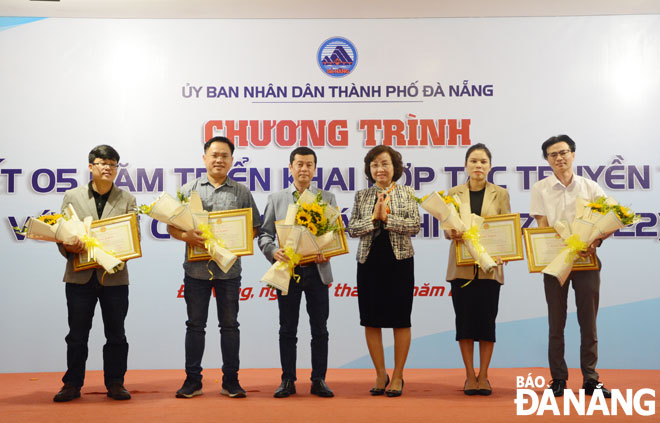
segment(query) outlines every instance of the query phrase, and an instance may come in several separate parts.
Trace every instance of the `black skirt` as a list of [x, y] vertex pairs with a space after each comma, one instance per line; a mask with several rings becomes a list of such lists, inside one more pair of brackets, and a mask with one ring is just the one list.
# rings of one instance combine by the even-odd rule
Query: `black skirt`
[[380, 234], [374, 239], [367, 259], [364, 264], [358, 263], [357, 274], [358, 300], [360, 315], [360, 324], [367, 327], [388, 328], [411, 328], [411, 316], [414, 287], [414, 264], [413, 257], [402, 260], [397, 260], [393, 252], [389, 238], [389, 231], [381, 230]]
[[462, 287], [469, 280], [459, 279], [451, 280], [452, 292], [452, 300], [455, 312], [456, 340], [467, 339], [488, 341], [495, 342], [495, 322], [498, 312], [499, 293], [501, 284], [493, 279], [475, 279], [466, 286]]

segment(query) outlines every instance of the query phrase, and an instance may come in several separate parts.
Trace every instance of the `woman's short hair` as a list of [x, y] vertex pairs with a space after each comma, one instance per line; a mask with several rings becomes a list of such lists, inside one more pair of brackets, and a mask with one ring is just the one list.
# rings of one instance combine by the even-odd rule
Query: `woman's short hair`
[[402, 176], [404, 167], [401, 154], [389, 146], [383, 145], [379, 145], [368, 151], [364, 159], [365, 168], [364, 166], [365, 175], [372, 184], [376, 183], [371, 174], [370, 164], [377, 156], [385, 152], [389, 154], [394, 168], [393, 177], [393, 181], [397, 180]]

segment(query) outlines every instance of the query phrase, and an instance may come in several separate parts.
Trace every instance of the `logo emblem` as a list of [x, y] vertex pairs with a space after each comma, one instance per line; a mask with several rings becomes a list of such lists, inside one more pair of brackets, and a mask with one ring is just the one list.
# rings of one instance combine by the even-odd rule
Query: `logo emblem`
[[323, 42], [320, 47], [317, 54], [317, 61], [322, 71], [327, 75], [333, 77], [343, 77], [351, 73], [357, 64], [358, 57], [356, 47], [348, 40], [341, 37], [333, 37]]

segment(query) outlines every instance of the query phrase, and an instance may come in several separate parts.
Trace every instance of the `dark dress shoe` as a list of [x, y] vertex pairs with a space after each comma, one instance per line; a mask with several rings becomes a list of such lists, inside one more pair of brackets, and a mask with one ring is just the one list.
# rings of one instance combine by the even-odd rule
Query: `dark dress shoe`
[[550, 387], [554, 396], [556, 397], [560, 397], [564, 395], [564, 391], [566, 387], [566, 380], [560, 379], [554, 379]]
[[585, 395], [592, 395], [597, 390], [601, 390], [604, 398], [611, 398], [611, 393], [608, 389], [603, 386], [603, 383], [596, 380], [589, 380], [584, 382], [582, 387], [585, 391]]
[[478, 394], [484, 396], [488, 396], [492, 394], [492, 388], [489, 381], [487, 379], [488, 388], [486, 389], [480, 389], [478, 390]]
[[294, 381], [290, 380], [283, 380], [280, 385], [275, 392], [274, 395], [275, 398], [283, 398], [288, 397], [291, 395], [296, 394], [296, 390]]
[[324, 380], [320, 379], [312, 381], [310, 393], [325, 398], [334, 397], [333, 391], [328, 387]]
[[80, 397], [81, 396], [80, 392], [80, 388], [74, 386], [69, 384], [64, 384], [60, 391], [54, 396], [53, 401], [56, 402], [67, 402]]
[[391, 389], [386, 390], [385, 394], [386, 394], [387, 397], [398, 397], [402, 395], [402, 393], [404, 385], [404, 381], [402, 378], [401, 385], [401, 389], [397, 390]]
[[108, 387], [107, 397], [112, 398], [115, 400], [128, 400], [132, 398], [128, 390], [120, 383], [114, 383]]
[[466, 380], [464, 385], [464, 389], [463, 390], [465, 395], [472, 396], [480, 394], [478, 389], [466, 389], [467, 384], [467, 380]]
[[381, 396], [385, 394], [385, 391], [390, 382], [390, 378], [388, 374], [387, 377], [386, 382], [384, 388], [377, 388], [375, 387], [373, 388], [369, 391], [372, 396]]

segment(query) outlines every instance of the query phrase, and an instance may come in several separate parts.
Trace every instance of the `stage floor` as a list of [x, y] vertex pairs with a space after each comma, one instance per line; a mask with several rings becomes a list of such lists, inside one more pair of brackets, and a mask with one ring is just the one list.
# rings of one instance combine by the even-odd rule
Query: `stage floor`
[[[593, 416], [578, 416], [573, 412], [568, 416], [553, 416], [549, 410], [541, 416], [517, 416], [514, 401], [516, 394], [516, 377], [528, 375], [550, 377], [547, 368], [521, 368], [517, 369], [490, 369], [490, 378], [494, 393], [489, 397], [478, 396], [470, 397], [463, 395], [464, 369], [406, 369], [404, 394], [398, 398], [372, 397], [367, 393], [375, 381], [373, 370], [329, 369], [326, 381], [336, 394], [335, 398], [319, 398], [309, 394], [309, 370], [298, 370], [297, 395], [277, 400], [272, 396], [279, 383], [280, 369], [245, 369], [240, 371], [240, 382], [249, 395], [244, 399], [231, 399], [220, 395], [220, 370], [204, 369], [204, 395], [190, 399], [176, 399], [174, 394], [184, 380], [183, 370], [128, 370], [125, 384], [134, 397], [129, 401], [117, 401], [107, 398], [101, 371], [88, 371], [81, 398], [68, 403], [54, 403], [51, 398], [60, 389], [62, 373], [18, 373], [0, 374], [0, 422], [182, 422], [308, 422], [312, 423], [329, 422], [339, 423], [366, 422], [543, 422], [547, 421], [560, 422], [605, 421], [610, 422], [659, 421], [657, 414], [650, 417], [624, 415], [619, 407], [619, 415], [603, 417], [602, 411], [596, 411]], [[647, 387], [656, 391], [660, 388], [660, 370], [598, 370], [607, 388], [639, 390]], [[571, 369], [568, 387], [576, 391], [581, 387], [580, 369]], [[648, 395], [643, 399], [656, 401]]]

